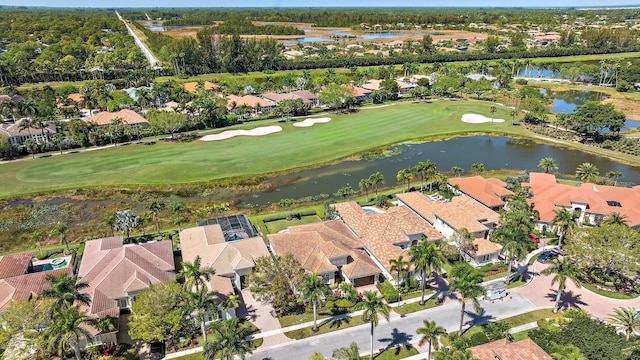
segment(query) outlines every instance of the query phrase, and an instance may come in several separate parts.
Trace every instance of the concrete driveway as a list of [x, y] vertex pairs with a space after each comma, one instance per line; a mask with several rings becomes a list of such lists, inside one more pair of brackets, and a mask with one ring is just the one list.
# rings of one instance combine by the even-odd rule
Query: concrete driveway
[[275, 310], [270, 304], [261, 302], [254, 298], [249, 289], [244, 289], [241, 292], [243, 306], [241, 305], [237, 313], [238, 317], [247, 319], [257, 327], [259, 328], [261, 333], [273, 332], [273, 335], [265, 336], [262, 347], [269, 347], [282, 344], [291, 341], [291, 340], [277, 330], [281, 330], [281, 326], [275, 314]]

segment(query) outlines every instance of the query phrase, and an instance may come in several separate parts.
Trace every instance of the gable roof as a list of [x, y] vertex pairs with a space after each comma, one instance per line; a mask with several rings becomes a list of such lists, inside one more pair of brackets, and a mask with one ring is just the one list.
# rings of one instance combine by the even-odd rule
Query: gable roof
[[126, 109], [116, 112], [101, 112], [91, 117], [82, 119], [88, 123], [93, 122], [100, 126], [105, 126], [110, 124], [113, 120], [117, 118], [121, 118], [124, 124], [130, 125], [139, 124], [147, 124], [148, 126], [148, 121], [144, 117], [131, 110]]
[[37, 129], [33, 127], [22, 129], [21, 130], [20, 125], [23, 120], [22, 119], [12, 123], [0, 123], [0, 132], [10, 137], [19, 136], [40, 135], [43, 130], [45, 134], [52, 134], [56, 133], [56, 125], [52, 123], [48, 123], [44, 129]]
[[502, 250], [502, 246], [498, 244], [485, 239], [474, 239], [472, 242], [473, 248], [467, 251], [471, 255], [475, 257], [479, 256], [488, 255], [500, 252]]
[[122, 237], [110, 237], [86, 242], [83, 258], [78, 273], [78, 281], [86, 283], [90, 286], [81, 291], [90, 296], [92, 300], [87, 312], [94, 316], [101, 317], [107, 315], [116, 316], [119, 310], [116, 299], [125, 298], [129, 294], [145, 289], [153, 284], [169, 281], [175, 279], [175, 267], [171, 240], [135, 245], [123, 245]]
[[234, 95], [227, 95], [227, 107], [231, 109], [231, 103], [235, 102], [237, 108], [238, 107], [245, 105], [251, 108], [255, 108], [259, 106], [262, 107], [272, 107], [276, 105], [276, 103], [269, 100], [263, 99], [253, 95], [238, 96]]
[[471, 233], [489, 230], [489, 228], [482, 223], [489, 222], [498, 223], [500, 217], [497, 213], [468, 196], [456, 196], [447, 202], [432, 201], [419, 192], [411, 192], [396, 195], [400, 201], [409, 207], [423, 218], [433, 224], [437, 216], [455, 230], [458, 231], [465, 228]]
[[64, 272], [70, 275], [72, 274], [72, 267], [67, 267], [62, 269], [32, 273], [6, 278], [0, 280], [0, 310], [5, 308], [13, 301], [30, 299], [37, 296], [50, 288], [49, 283], [45, 277], [49, 275], [55, 277]]
[[1, 256], [0, 259], [0, 279], [3, 279], [21, 275], [26, 274], [28, 270], [32, 265], [31, 261], [33, 257], [33, 253], [22, 253], [20, 254], [16, 254]]
[[471, 177], [450, 178], [448, 181], [450, 185], [457, 185], [462, 192], [480, 202], [484, 205], [491, 208], [505, 205], [503, 198], [513, 195], [514, 193], [506, 188], [506, 183], [498, 179], [492, 178], [486, 179], [481, 176], [475, 176]]
[[530, 181], [522, 185], [530, 188], [534, 196], [526, 201], [535, 204], [535, 209], [539, 212], [541, 222], [551, 222], [555, 216], [554, 209], [561, 207], [571, 208], [573, 203], [587, 204], [586, 212], [605, 215], [616, 212], [626, 216], [627, 224], [631, 227], [640, 226], [640, 186], [635, 186], [631, 188], [598, 185], [591, 183], [584, 183], [578, 186], [557, 183], [554, 175], [543, 173], [530, 173]]
[[[182, 84], [185, 90], [191, 93], [196, 93], [199, 89], [199, 83], [197, 82], [188, 82]], [[214, 83], [207, 81], [206, 80], [203, 84], [205, 92], [206, 91], [218, 91], [220, 90], [220, 86]]]
[[275, 102], [278, 103], [283, 100], [295, 100], [299, 99], [303, 101], [304, 103], [308, 103], [312, 101], [311, 100], [307, 98], [306, 98], [292, 92], [290, 93], [267, 93], [263, 95], [264, 98]]
[[355, 202], [346, 202], [331, 205], [337, 210], [340, 217], [344, 222], [358, 237], [373, 256], [389, 271], [391, 266], [389, 261], [407, 253], [407, 251], [395, 244], [407, 244], [410, 235], [425, 235], [428, 241], [438, 240], [444, 237], [428, 223], [405, 207], [391, 207], [384, 213], [366, 212]]
[[338, 270], [337, 266], [332, 264], [331, 259], [347, 258], [347, 264], [342, 266], [342, 270], [348, 278], [356, 278], [377, 274], [381, 271], [362, 249], [364, 245], [349, 229], [342, 221], [337, 220], [289, 227], [289, 232], [268, 235], [271, 246], [276, 254], [283, 255], [290, 253], [296, 258], [307, 272], [317, 271], [319, 273], [334, 272]]
[[179, 234], [183, 261], [189, 262], [193, 262], [198, 255], [202, 258], [201, 263], [203, 267], [211, 267], [215, 270], [217, 274], [222, 276], [235, 274], [238, 270], [250, 269], [255, 266], [254, 259], [264, 256], [268, 256], [269, 253], [263, 240], [259, 237], [237, 240], [226, 242], [221, 227], [217, 224], [201, 226], [182, 230]]
[[513, 342], [503, 339], [470, 348], [471, 351], [474, 357], [483, 360], [494, 360], [498, 358], [505, 360], [549, 360], [553, 358], [529, 338], [517, 342]]

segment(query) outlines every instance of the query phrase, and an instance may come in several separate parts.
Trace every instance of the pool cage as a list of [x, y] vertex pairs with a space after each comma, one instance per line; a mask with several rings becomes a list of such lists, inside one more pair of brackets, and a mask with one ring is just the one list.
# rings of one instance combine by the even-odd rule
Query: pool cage
[[220, 225], [222, 231], [226, 242], [256, 237], [256, 236], [251, 225], [245, 215], [233, 215], [229, 216], [226, 216], [203, 220], [197, 220], [197, 226], [203, 226], [216, 224]]

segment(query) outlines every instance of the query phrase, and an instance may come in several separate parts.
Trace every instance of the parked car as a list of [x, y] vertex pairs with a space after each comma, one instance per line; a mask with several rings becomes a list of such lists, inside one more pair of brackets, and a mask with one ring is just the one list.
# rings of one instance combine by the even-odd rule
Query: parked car
[[159, 359], [163, 359], [164, 357], [164, 343], [159, 341], [154, 341], [150, 343], [149, 359], [154, 360]]
[[540, 237], [539, 239], [538, 235], [532, 233], [528, 235], [530, 236], [528, 237], [532, 240], [531, 241], [537, 244], [541, 243], [540, 242]]
[[537, 261], [541, 262], [542, 263], [546, 262], [549, 258], [545, 253], [538, 255]]

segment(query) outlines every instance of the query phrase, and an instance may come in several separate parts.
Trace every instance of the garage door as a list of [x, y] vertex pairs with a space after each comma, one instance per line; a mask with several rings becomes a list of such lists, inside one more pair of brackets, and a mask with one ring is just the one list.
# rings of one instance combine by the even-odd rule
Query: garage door
[[370, 285], [374, 284], [375, 276], [373, 275], [371, 276], [355, 279], [354, 282], [354, 286], [357, 287], [366, 285]]

